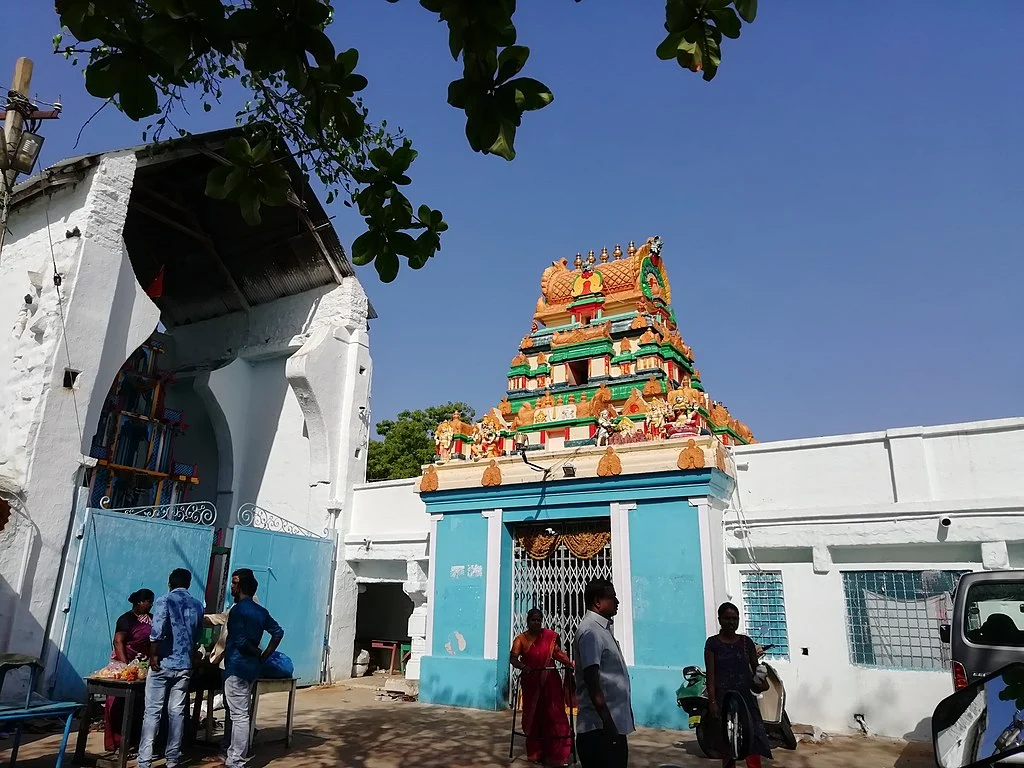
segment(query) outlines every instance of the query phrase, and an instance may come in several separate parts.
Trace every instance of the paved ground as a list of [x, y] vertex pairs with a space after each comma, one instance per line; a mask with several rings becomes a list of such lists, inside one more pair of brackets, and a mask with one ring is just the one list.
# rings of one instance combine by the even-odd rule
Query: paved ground
[[[295, 738], [290, 751], [269, 741], [283, 735], [284, 696], [266, 696], [261, 702], [257, 750], [250, 768], [315, 768], [341, 766], [348, 768], [396, 768], [409, 765], [419, 768], [526, 768], [522, 740], [517, 740], [516, 761], [508, 761], [510, 714], [432, 707], [416, 703], [375, 701], [374, 691], [367, 687], [340, 686], [299, 692], [296, 707]], [[842, 737], [823, 744], [801, 743], [795, 752], [777, 750], [774, 768], [933, 768], [930, 745], [862, 738]], [[646, 730], [631, 737], [631, 767], [640, 768], [670, 766], [711, 768], [720, 764], [702, 758], [690, 733]], [[23, 744], [17, 765], [25, 768], [53, 767], [59, 737], [48, 735]], [[102, 734], [95, 733], [90, 736], [90, 752], [102, 748]], [[10, 751], [0, 749], [0, 764], [6, 764]], [[203, 752], [196, 751], [190, 764], [197, 765]], [[69, 753], [73, 750], [75, 738], [72, 734]], [[9, 742], [0, 742], [0, 747], [9, 747]]]

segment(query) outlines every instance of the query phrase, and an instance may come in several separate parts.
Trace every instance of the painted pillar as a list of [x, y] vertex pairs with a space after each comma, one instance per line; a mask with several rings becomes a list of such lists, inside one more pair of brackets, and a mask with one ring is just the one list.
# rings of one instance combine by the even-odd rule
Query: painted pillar
[[664, 497], [637, 502], [628, 512], [628, 540], [631, 577], [632, 648], [631, 673], [633, 710], [637, 723], [649, 727], [683, 728], [686, 715], [675, 704], [674, 693], [681, 681], [681, 668], [693, 664], [702, 664], [704, 643], [707, 637], [704, 562], [700, 517], [702, 512], [683, 497]]

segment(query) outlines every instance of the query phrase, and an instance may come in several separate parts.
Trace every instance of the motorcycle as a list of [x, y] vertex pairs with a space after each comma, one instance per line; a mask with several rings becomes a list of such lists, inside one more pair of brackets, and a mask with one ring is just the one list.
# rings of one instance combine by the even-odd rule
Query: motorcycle
[[[705, 671], [697, 666], [689, 666], [683, 669], [683, 683], [677, 691], [677, 705], [687, 713], [689, 729], [695, 730], [699, 748], [709, 758], [715, 759], [722, 757], [715, 748], [716, 740], [708, 725], [708, 701], [706, 693], [707, 680]], [[796, 750], [797, 740], [785, 709], [786, 697], [785, 688], [781, 678], [772, 666], [762, 660], [765, 655], [774, 645], [756, 646], [758, 660], [766, 667], [767, 690], [757, 695], [759, 710], [769, 736], [775, 736], [787, 750]]]

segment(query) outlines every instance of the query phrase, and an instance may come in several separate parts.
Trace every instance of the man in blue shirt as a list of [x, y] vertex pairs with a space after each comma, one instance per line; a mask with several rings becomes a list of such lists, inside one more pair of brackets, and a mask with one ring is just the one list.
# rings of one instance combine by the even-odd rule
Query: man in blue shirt
[[192, 669], [193, 655], [202, 627], [204, 605], [188, 592], [193, 577], [188, 570], [179, 567], [170, 574], [168, 585], [170, 591], [156, 600], [152, 610], [152, 627], [150, 637], [150, 667], [146, 681], [145, 696], [145, 712], [138, 756], [138, 768], [151, 768], [154, 743], [166, 701], [168, 717], [168, 731], [165, 755], [167, 768], [176, 768], [180, 761], [187, 695]]
[[[285, 632], [264, 607], [253, 600], [259, 584], [251, 573], [239, 573], [236, 600], [228, 616], [228, 632], [224, 659], [225, 667], [224, 696], [231, 720], [231, 733], [226, 768], [244, 768], [249, 745], [251, 692], [254, 682], [259, 678], [262, 664], [278, 647]], [[271, 638], [265, 649], [259, 647], [265, 631]]]

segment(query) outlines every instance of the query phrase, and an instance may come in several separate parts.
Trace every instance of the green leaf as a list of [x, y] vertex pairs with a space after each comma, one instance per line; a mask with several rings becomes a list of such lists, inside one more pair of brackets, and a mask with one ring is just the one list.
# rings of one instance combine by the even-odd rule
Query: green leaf
[[497, 138], [487, 151], [488, 153], [497, 155], [509, 161], [515, 158], [514, 142], [516, 131], [516, 125], [508, 119], [500, 119], [500, 130]]
[[718, 30], [726, 37], [732, 39], [736, 39], [740, 37], [741, 29], [741, 22], [735, 11], [731, 8], [711, 10], [711, 16], [715, 19]]
[[397, 255], [393, 252], [389, 250], [383, 250], [374, 261], [374, 265], [382, 282], [389, 283], [393, 281], [397, 276], [399, 268], [399, 263]]
[[408, 257], [415, 256], [418, 251], [417, 242], [412, 236], [405, 232], [401, 231], [396, 231], [389, 236], [389, 240], [395, 252], [401, 255]]
[[104, 99], [108, 99], [114, 96], [120, 89], [122, 81], [130, 70], [132, 65], [122, 54], [113, 54], [98, 59], [90, 64], [85, 71], [85, 82], [87, 91], [92, 95]]
[[145, 117], [159, 112], [158, 96], [155, 87], [143, 70], [139, 69], [134, 69], [129, 77], [123, 80], [120, 86], [118, 102], [120, 108], [126, 116], [133, 120], [139, 120]]
[[677, 53], [680, 43], [684, 41], [684, 36], [682, 32], [674, 32], [668, 34], [664, 40], [659, 44], [656, 50], [657, 57], [662, 60], [670, 60], [677, 57]]
[[735, 6], [740, 17], [747, 23], [753, 23], [756, 17], [758, 8], [758, 4], [757, 0], [735, 0]]
[[355, 265], [364, 266], [374, 260], [379, 250], [381, 240], [379, 230], [370, 229], [365, 232], [356, 238], [352, 245], [352, 261]]
[[479, 152], [484, 152], [496, 142], [500, 131], [500, 118], [494, 98], [489, 98], [467, 111], [466, 135], [472, 149]]
[[336, 61], [338, 66], [347, 74], [354, 72], [358, 62], [359, 54], [357, 50], [352, 48], [338, 54]]
[[392, 155], [385, 148], [377, 148], [370, 151], [369, 156], [370, 161], [378, 169], [382, 171], [389, 171], [392, 167]]
[[208, 173], [205, 194], [213, 199], [226, 199], [232, 196], [246, 178], [245, 169], [235, 166], [217, 166]]
[[453, 81], [449, 84], [447, 101], [452, 106], [459, 109], [465, 109], [467, 103], [468, 93], [468, 85], [466, 80], [461, 78]]
[[522, 70], [529, 56], [530, 52], [528, 47], [517, 45], [511, 45], [502, 50], [498, 57], [498, 68], [495, 80], [496, 83], [503, 83], [515, 76]]
[[242, 164], [248, 165], [252, 163], [252, 149], [248, 141], [242, 137], [233, 137], [225, 142], [225, 154], [235, 165]]
[[243, 189], [238, 200], [241, 214], [244, 221], [251, 226], [256, 226], [260, 224], [262, 220], [260, 211], [261, 205], [261, 200], [254, 190], [250, 189]]
[[538, 110], [550, 104], [554, 99], [553, 94], [546, 85], [532, 78], [518, 78], [506, 84], [515, 90], [515, 102], [519, 109], [526, 111]]

